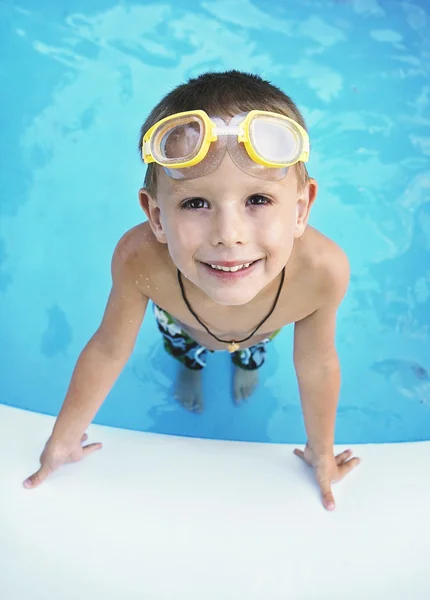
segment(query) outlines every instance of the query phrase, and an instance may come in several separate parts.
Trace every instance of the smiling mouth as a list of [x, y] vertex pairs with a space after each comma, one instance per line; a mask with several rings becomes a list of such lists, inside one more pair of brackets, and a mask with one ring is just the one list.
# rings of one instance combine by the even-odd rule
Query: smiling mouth
[[249, 262], [235, 265], [231, 266], [217, 265], [218, 264], [205, 263], [203, 263], [214, 270], [222, 271], [227, 272], [236, 272], [248, 268], [257, 262], [257, 260]]

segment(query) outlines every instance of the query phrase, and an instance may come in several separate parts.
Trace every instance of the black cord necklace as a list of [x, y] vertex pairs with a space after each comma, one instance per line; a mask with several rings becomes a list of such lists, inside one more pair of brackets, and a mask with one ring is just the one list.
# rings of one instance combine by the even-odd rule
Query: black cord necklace
[[268, 314], [266, 316], [257, 326], [250, 335], [243, 339], [237, 341], [233, 340], [229, 341], [223, 340], [212, 333], [206, 325], [198, 316], [191, 307], [185, 293], [181, 273], [178, 268], [177, 275], [183, 299], [187, 307], [191, 313], [210, 335], [219, 342], [227, 344], [227, 348], [230, 353], [237, 351], [240, 347], [240, 344], [250, 339], [271, 315], [273, 312], [277, 304], [283, 286], [285, 275], [285, 266], [282, 271], [281, 281], [272, 307]]

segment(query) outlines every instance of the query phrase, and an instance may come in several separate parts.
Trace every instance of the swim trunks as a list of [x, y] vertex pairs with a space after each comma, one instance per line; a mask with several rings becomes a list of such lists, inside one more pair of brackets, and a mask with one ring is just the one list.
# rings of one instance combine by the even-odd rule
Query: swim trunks
[[[190, 369], [197, 370], [204, 368], [206, 366], [207, 352], [215, 352], [199, 344], [195, 341], [179, 326], [171, 315], [157, 305], [153, 304], [154, 315], [159, 329], [163, 337], [165, 350], [172, 356]], [[237, 366], [246, 370], [255, 370], [261, 367], [265, 361], [266, 349], [266, 345], [270, 341], [279, 333], [279, 329], [260, 342], [248, 348], [236, 351], [231, 354], [232, 362]]]

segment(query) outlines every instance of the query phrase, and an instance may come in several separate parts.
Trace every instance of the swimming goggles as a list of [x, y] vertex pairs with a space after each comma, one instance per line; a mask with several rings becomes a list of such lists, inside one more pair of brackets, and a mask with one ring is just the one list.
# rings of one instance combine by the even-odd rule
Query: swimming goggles
[[208, 116], [202, 109], [178, 113], [164, 118], [151, 127], [144, 136], [142, 146], [142, 157], [145, 163], [156, 163], [164, 167], [166, 174], [174, 179], [190, 179], [200, 177], [216, 169], [221, 162], [227, 151], [236, 166], [252, 176], [270, 180], [282, 180], [286, 175], [289, 167], [300, 161], [307, 162], [309, 157], [309, 138], [307, 132], [296, 121], [278, 113], [256, 110], [234, 116], [228, 124], [221, 118]]

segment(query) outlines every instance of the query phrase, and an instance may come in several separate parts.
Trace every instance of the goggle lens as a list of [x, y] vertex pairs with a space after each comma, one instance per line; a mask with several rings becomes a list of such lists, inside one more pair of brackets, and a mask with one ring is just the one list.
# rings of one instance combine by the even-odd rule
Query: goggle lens
[[251, 142], [257, 153], [261, 157], [271, 162], [282, 164], [293, 162], [300, 154], [300, 139], [292, 128], [288, 122], [284, 122], [268, 117], [263, 118], [256, 118], [251, 122], [250, 129]]
[[175, 163], [179, 160], [184, 161], [192, 160], [198, 153], [201, 147], [204, 136], [204, 128], [199, 119], [195, 118], [186, 123], [179, 123], [175, 126], [163, 127], [154, 135], [153, 142], [153, 147], [154, 157], [164, 164]]

